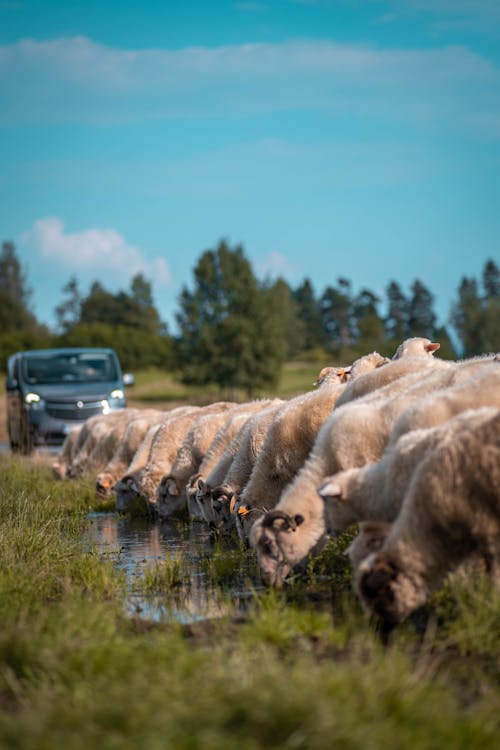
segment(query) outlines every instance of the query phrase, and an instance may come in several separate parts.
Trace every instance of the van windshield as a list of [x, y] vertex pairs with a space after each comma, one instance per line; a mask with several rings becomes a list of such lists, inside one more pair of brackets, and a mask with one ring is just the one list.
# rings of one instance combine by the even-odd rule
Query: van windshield
[[118, 378], [118, 374], [115, 360], [112, 354], [104, 352], [82, 352], [80, 353], [58, 353], [43, 355], [29, 356], [23, 357], [23, 375], [26, 382], [33, 385], [38, 384], [67, 383], [88, 383], [114, 381]]

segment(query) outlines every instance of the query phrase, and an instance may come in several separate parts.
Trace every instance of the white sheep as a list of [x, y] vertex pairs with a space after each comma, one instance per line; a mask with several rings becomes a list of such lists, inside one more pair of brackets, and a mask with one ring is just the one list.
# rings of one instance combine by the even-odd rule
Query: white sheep
[[492, 414], [492, 409], [468, 409], [446, 422], [431, 428], [413, 430], [402, 436], [394, 443], [390, 443], [379, 461], [370, 463], [358, 468], [352, 468], [327, 477], [317, 490], [324, 502], [325, 525], [329, 533], [340, 533], [353, 524], [361, 521], [378, 522], [391, 522], [397, 517], [407, 489], [415, 470], [428, 453], [433, 450], [445, 440], [447, 435], [451, 438], [465, 425], [477, 424]]
[[96, 491], [99, 496], [106, 496], [111, 492], [116, 480], [125, 473], [149, 429], [155, 424], [159, 424], [166, 419], [193, 411], [193, 407], [177, 407], [176, 409], [165, 411], [147, 409], [140, 411], [137, 416], [129, 421], [112, 457], [96, 478]]
[[355, 362], [351, 371], [351, 378], [337, 404], [337, 408], [343, 405], [364, 397], [378, 398], [396, 394], [407, 387], [409, 381], [404, 379], [412, 375], [415, 383], [420, 382], [427, 377], [427, 373], [439, 369], [448, 369], [455, 364], [441, 360], [435, 360], [431, 357], [413, 356], [408, 355], [394, 360], [390, 360], [382, 366], [362, 372], [357, 375]]
[[192, 425], [202, 415], [231, 408], [235, 404], [228, 402], [219, 402], [203, 407], [198, 407], [186, 414], [171, 418], [162, 423], [154, 435], [146, 463], [142, 468], [133, 473], [127, 473], [115, 486], [116, 510], [126, 510], [135, 502], [145, 502], [151, 512], [155, 512], [157, 488], [163, 476], [169, 472], [179, 449]]
[[462, 382], [453, 384], [447, 388], [431, 394], [411, 405], [402, 413], [395, 423], [390, 439], [390, 443], [396, 442], [401, 436], [414, 429], [430, 427], [444, 423], [460, 412], [472, 408], [476, 409], [485, 406], [500, 407], [500, 362], [494, 358], [482, 358], [465, 361], [458, 364], [463, 367], [473, 376]]
[[[191, 476], [186, 487], [186, 491], [188, 510], [191, 517], [201, 520], [206, 520], [204, 513], [205, 509], [201, 500], [206, 490], [206, 479], [220, 462], [223, 455], [252, 414], [265, 408], [272, 402], [264, 399], [259, 401], [249, 402], [243, 405], [244, 411], [232, 414], [219, 430], [215, 436], [200, 465], [198, 472]], [[230, 460], [226, 453], [226, 468], [221, 477], [221, 481], [227, 472], [230, 461], [234, 456], [234, 452]]]
[[[229, 468], [221, 484], [215, 484], [213, 474], [218, 472], [218, 465], [207, 479], [209, 488], [210, 511], [204, 511], [212, 527], [221, 530], [226, 530], [234, 527], [234, 520], [230, 513], [230, 505], [234, 495], [240, 492], [248, 480], [257, 457], [260, 453], [268, 430], [277, 414], [286, 402], [276, 398], [270, 406], [252, 415], [240, 431], [235, 439], [235, 444], [230, 446], [230, 450], [236, 449]], [[225, 464], [227, 457], [225, 453], [221, 458], [221, 463]]]
[[66, 476], [74, 478], [92, 470], [96, 457], [94, 452], [97, 445], [117, 427], [124, 425], [132, 418], [137, 415], [138, 409], [125, 408], [114, 410], [106, 414], [100, 414], [87, 419], [79, 432], [74, 449], [74, 454], [71, 463], [68, 464]]
[[[338, 403], [319, 433], [310, 456], [294, 480], [284, 491], [275, 509], [256, 521], [250, 532], [250, 541], [257, 550], [263, 577], [275, 582], [303, 559], [321, 540], [325, 533], [323, 504], [316, 491], [326, 477], [337, 472], [379, 460], [388, 442], [396, 419], [410, 405], [429, 393], [467, 379], [478, 367], [442, 363], [444, 365], [427, 370], [423, 379], [415, 373], [398, 379], [398, 393], [394, 395], [394, 382], [380, 389], [378, 399], [370, 395], [339, 407]], [[385, 365], [383, 369], [390, 369], [396, 362]], [[390, 396], [382, 397], [388, 391]]]
[[58, 479], [62, 479], [66, 476], [68, 467], [76, 454], [77, 445], [82, 427], [82, 425], [80, 425], [73, 429], [66, 437], [60, 451], [52, 465], [52, 470], [54, 478]]
[[115, 506], [118, 511], [125, 511], [129, 509], [138, 498], [138, 488], [141, 475], [147, 463], [155, 436], [163, 423], [161, 422], [150, 427], [134, 455], [124, 474], [115, 481], [113, 488], [115, 499]]
[[292, 399], [277, 413], [268, 431], [261, 451], [254, 465], [248, 481], [234, 506], [235, 522], [242, 540], [246, 540], [250, 526], [264, 510], [269, 510], [275, 506], [284, 488], [294, 477], [309, 455], [320, 428], [344, 391], [347, 369], [353, 377], [385, 364], [387, 360], [375, 352], [360, 359], [350, 368], [326, 368], [321, 371], [318, 381], [321, 385], [317, 390], [303, 394]]
[[423, 604], [430, 592], [438, 586], [446, 574], [471, 555], [482, 555], [494, 579], [498, 584], [500, 567], [500, 412], [497, 408], [491, 417], [476, 425], [462, 425], [451, 440], [447, 438], [421, 462], [411, 481], [400, 513], [380, 550], [370, 555], [360, 564], [356, 580], [356, 588], [366, 607], [380, 618], [384, 625], [390, 627], [400, 623], [414, 610]]
[[432, 356], [440, 347], [440, 343], [431, 342], [429, 339], [421, 337], [414, 337], [405, 340], [402, 344], [399, 345], [393, 357], [394, 360], [409, 356]]
[[186, 485], [190, 477], [197, 471], [213, 440], [221, 427], [235, 414], [242, 413], [247, 405], [234, 405], [229, 409], [225, 408], [200, 416], [189, 429], [170, 469], [162, 478], [158, 486], [155, 509], [159, 517], [165, 519], [170, 517], [185, 505], [187, 499], [186, 492]]

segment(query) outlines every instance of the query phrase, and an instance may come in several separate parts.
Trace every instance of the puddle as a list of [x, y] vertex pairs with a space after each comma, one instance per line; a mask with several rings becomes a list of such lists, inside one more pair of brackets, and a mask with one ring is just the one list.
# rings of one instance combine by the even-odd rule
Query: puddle
[[[179, 621], [185, 623], [203, 619], [224, 616], [228, 611], [228, 606], [221, 601], [220, 595], [209, 587], [201, 563], [201, 557], [212, 554], [213, 541], [204, 524], [180, 525], [153, 523], [147, 519], [122, 517], [112, 513], [95, 512], [87, 515], [88, 526], [85, 535], [86, 541], [98, 550], [103, 558], [111, 559], [117, 568], [125, 572], [129, 591], [126, 602], [126, 613], [155, 621]], [[163, 595], [145, 595], [137, 592], [140, 588], [139, 581], [146, 569], [161, 563], [168, 556], [173, 559], [183, 558], [183, 568], [189, 570], [189, 586], [179, 588], [178, 594], [167, 593]], [[229, 591], [234, 601], [245, 603], [252, 597], [252, 590]]]

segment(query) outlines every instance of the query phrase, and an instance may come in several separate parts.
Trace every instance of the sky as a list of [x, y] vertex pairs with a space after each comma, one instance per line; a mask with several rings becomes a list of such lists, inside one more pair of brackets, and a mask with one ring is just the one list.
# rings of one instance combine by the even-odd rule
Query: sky
[[318, 295], [341, 276], [352, 280], [354, 293], [366, 287], [383, 297], [388, 282], [397, 279], [406, 295], [417, 277], [433, 292], [440, 324], [446, 322], [462, 276], [479, 277], [488, 258], [500, 263], [500, 0], [210, 0], [0, 0], [0, 240], [13, 240], [33, 291], [33, 309], [40, 320], [54, 326], [54, 308], [63, 300], [63, 286], [75, 274], [84, 294], [95, 279], [111, 292], [128, 289], [132, 276], [140, 270], [152, 283], [155, 305], [173, 333], [181, 287], [193, 288], [193, 270], [201, 254], [224, 240], [243, 247], [259, 279], [284, 277], [293, 288], [309, 277]]

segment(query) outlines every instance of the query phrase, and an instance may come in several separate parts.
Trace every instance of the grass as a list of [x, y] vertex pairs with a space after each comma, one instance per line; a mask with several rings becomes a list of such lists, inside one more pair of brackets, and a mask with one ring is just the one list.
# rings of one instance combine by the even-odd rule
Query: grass
[[[496, 750], [500, 741], [500, 598], [481, 577], [466, 587], [461, 580], [450, 581], [432, 600], [425, 611], [396, 631], [389, 648], [383, 646], [350, 590], [348, 569], [342, 550], [349, 537], [331, 543], [303, 575], [279, 591], [255, 591], [245, 611], [228, 601], [225, 616], [187, 625], [148, 622], [123, 616], [128, 583], [109, 559], [103, 559], [81, 541], [85, 513], [97, 508], [89, 484], [53, 482], [48, 467], [5, 456], [0, 460], [0, 747], [16, 750], [67, 750], [149, 748], [202, 749], [342, 748], [347, 750], [410, 749]], [[256, 583], [253, 553], [220, 544], [202, 563], [204, 577], [222, 598], [243, 579]], [[139, 587], [175, 600], [182, 585], [190, 585], [193, 559], [175, 558], [145, 572]]]
[[[223, 393], [215, 386], [186, 386], [177, 378], [175, 373], [168, 373], [157, 368], [135, 372], [135, 385], [126, 389], [129, 406], [137, 405], [160, 406], [165, 403], [172, 404], [180, 402], [199, 403], [201, 404], [216, 400], [225, 399], [244, 401], [248, 399], [247, 395], [242, 392]], [[325, 362], [324, 358], [321, 362], [288, 362], [283, 367], [280, 379], [276, 389], [263, 392], [260, 396], [275, 397], [273, 396], [290, 397], [313, 389], [313, 384]]]

